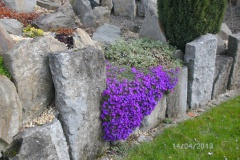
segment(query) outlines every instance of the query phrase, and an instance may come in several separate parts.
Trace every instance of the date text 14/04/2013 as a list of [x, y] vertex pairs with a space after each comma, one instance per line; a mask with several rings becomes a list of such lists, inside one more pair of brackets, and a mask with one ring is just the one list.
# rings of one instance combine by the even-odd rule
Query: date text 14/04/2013
[[179, 143], [177, 144], [173, 143], [173, 148], [176, 149], [200, 149], [198, 150], [203, 149], [213, 149], [213, 143], [193, 143], [195, 144], [191, 143], [187, 143], [179, 144]]

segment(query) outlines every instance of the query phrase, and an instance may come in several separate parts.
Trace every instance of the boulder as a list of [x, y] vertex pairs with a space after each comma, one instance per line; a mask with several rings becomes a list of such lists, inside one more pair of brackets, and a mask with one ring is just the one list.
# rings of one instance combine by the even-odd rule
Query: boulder
[[22, 35], [23, 25], [20, 23], [22, 22], [20, 22], [15, 19], [0, 19], [0, 22], [9, 34], [20, 35]]
[[108, 7], [104, 7], [100, 6], [99, 7], [95, 7], [93, 10], [94, 15], [96, 19], [100, 24], [109, 23], [110, 19], [110, 13], [108, 9]]
[[48, 64], [48, 57], [51, 52], [58, 51], [66, 49], [65, 45], [53, 38], [52, 39], [43, 37], [39, 38], [31, 39], [26, 39], [16, 44], [14, 48], [8, 52], [3, 55], [4, 59], [4, 63], [6, 67], [10, 73], [17, 89], [23, 109], [23, 121], [27, 122], [41, 114], [48, 105], [53, 97], [54, 93], [54, 89], [50, 71]]
[[0, 22], [0, 55], [6, 52], [14, 47], [15, 43], [9, 34], [6, 30], [4, 25]]
[[219, 37], [224, 40], [228, 40], [229, 35], [233, 34], [232, 33], [232, 32], [228, 27], [226, 23], [222, 23], [221, 26], [221, 28], [218, 34]]
[[36, 7], [36, 0], [3, 0], [3, 1], [7, 7], [8, 6], [10, 8], [19, 12], [33, 12], [34, 10], [35, 5]]
[[95, 159], [100, 152], [104, 145], [102, 138], [102, 128], [100, 118], [100, 108], [101, 94], [106, 86], [106, 69], [104, 56], [101, 51], [92, 47], [86, 47], [88, 48], [80, 49], [68, 50], [64, 52], [57, 52], [50, 55], [49, 60], [55, 88], [55, 92], [56, 106], [60, 115], [60, 120], [63, 125], [64, 132], [65, 132], [70, 149], [70, 156], [72, 160], [80, 160]]
[[166, 42], [166, 38], [162, 29], [157, 16], [151, 16], [147, 15], [144, 20], [141, 28], [139, 34], [140, 37], [147, 37], [154, 40], [158, 40], [162, 42]]
[[114, 14], [114, 15], [121, 16], [126, 16], [132, 18], [134, 18], [136, 15], [136, 5], [135, 0], [113, 0]]
[[181, 116], [181, 115], [186, 113], [187, 109], [187, 93], [188, 75], [188, 69], [185, 65], [180, 71], [180, 72], [178, 76], [178, 83], [173, 90], [173, 92], [169, 93], [167, 96], [167, 111], [166, 111], [168, 118], [171, 117], [176, 117]]
[[64, 135], [63, 130], [59, 121], [58, 120], [54, 120], [54, 121], [48, 124], [44, 124], [44, 125], [32, 128], [28, 128], [14, 138], [15, 142], [19, 142], [20, 148], [19, 152], [11, 159], [28, 160], [26, 159], [33, 160], [70, 160], [70, 158], [68, 152], [68, 148], [65, 136]]
[[217, 55], [215, 64], [215, 68], [214, 81], [212, 95], [212, 99], [217, 98], [218, 95], [223, 94], [227, 91], [227, 85], [229, 78], [229, 76], [233, 61], [233, 58], [228, 56], [222, 55]]
[[67, 28], [73, 28], [75, 25], [75, 14], [72, 7], [69, 3], [65, 3], [64, 5], [59, 8], [58, 9], [57, 11], [52, 13], [46, 14], [43, 15], [39, 17], [32, 22], [33, 26], [36, 26], [41, 29], [45, 31], [49, 31], [50, 29]]
[[74, 43], [74, 48], [83, 48], [88, 46], [92, 46], [94, 47], [96, 46], [94, 42], [88, 34], [89, 33], [87, 33], [82, 29], [81, 28], [77, 28], [75, 32], [74, 33], [73, 37]]
[[112, 8], [113, 8], [113, 4], [112, 0], [101, 0], [101, 6], [106, 7], [107, 7], [110, 12], [111, 12]]
[[240, 87], [240, 33], [236, 34], [233, 34], [229, 36], [228, 45], [227, 55], [233, 58], [233, 63], [231, 68], [230, 77], [228, 85], [228, 89], [236, 89]]
[[91, 7], [90, 1], [88, 0], [72, 0], [72, 2], [71, 3], [75, 12], [79, 17], [81, 21], [83, 24], [84, 25], [88, 27], [92, 27], [95, 26], [95, 19], [92, 8]]
[[6, 77], [2, 75], [0, 75], [0, 152], [2, 151], [13, 141], [13, 137], [19, 132], [22, 125], [22, 107], [17, 93], [16, 88], [12, 82]]
[[146, 132], [155, 127], [163, 120], [165, 119], [166, 111], [166, 106], [167, 108], [166, 101], [166, 95], [163, 95], [163, 96], [156, 106], [155, 107], [153, 111], [152, 111], [150, 115], [144, 117], [141, 124], [140, 129], [141, 131]]
[[207, 102], [211, 100], [211, 96], [212, 92], [214, 76], [215, 64], [216, 53], [217, 47], [217, 39], [215, 35], [208, 34], [200, 37], [191, 42], [186, 45], [184, 60], [186, 65], [188, 68], [188, 98], [187, 102], [191, 109], [197, 108], [206, 104], [207, 104]]
[[50, 10], [57, 10], [61, 5], [57, 3], [52, 2], [49, 0], [37, 0], [37, 5], [43, 8]]
[[92, 36], [93, 40], [95, 40], [101, 42], [105, 44], [111, 44], [115, 42], [117, 40], [121, 38], [120, 33], [121, 35], [121, 31], [119, 27], [113, 25], [107, 24], [105, 24], [101, 26], [97, 28], [97, 29], [93, 34], [93, 38]]
[[158, 15], [157, 11], [158, 13], [157, 8], [157, 0], [141, 0], [143, 1], [144, 9], [145, 16], [149, 15], [152, 16], [157, 16]]

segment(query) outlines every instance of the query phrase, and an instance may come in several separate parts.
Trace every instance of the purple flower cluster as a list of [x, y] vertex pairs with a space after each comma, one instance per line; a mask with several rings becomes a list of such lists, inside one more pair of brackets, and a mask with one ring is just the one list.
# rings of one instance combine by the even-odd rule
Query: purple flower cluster
[[101, 114], [102, 124], [104, 132], [104, 139], [108, 141], [113, 141], [120, 140], [128, 138], [131, 133], [141, 124], [143, 117], [150, 114], [153, 110], [157, 103], [165, 92], [170, 90], [174, 88], [177, 83], [177, 79], [178, 69], [165, 71], [163, 70], [162, 66], [154, 67], [149, 69], [149, 72], [146, 73], [139, 69], [131, 68], [131, 71], [134, 76], [134, 78], [130, 80], [126, 79], [118, 79], [117, 76], [122, 73], [127, 69], [114, 66], [107, 62], [107, 87], [102, 94], [103, 98], [101, 109]]

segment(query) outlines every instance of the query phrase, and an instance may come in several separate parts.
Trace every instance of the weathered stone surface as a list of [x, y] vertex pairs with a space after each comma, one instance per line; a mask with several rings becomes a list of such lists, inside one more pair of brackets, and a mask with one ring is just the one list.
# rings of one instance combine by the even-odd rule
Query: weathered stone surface
[[4, 2], [6, 6], [10, 7], [10, 8], [19, 12], [33, 12], [34, 8], [36, 4], [36, 0], [3, 0], [3, 2]]
[[74, 48], [83, 48], [88, 46], [92, 46], [95, 47], [95, 43], [94, 42], [88, 34], [89, 33], [86, 33], [83, 29], [79, 28], [77, 28], [75, 32], [73, 37], [74, 43]]
[[104, 143], [102, 140], [102, 133], [100, 117], [100, 106], [101, 94], [105, 87], [106, 75], [105, 60], [102, 52], [92, 47], [88, 47], [80, 50], [69, 50], [65, 52], [60, 52], [50, 55], [50, 66], [54, 81], [55, 91], [56, 105], [60, 114], [60, 120], [63, 125], [70, 149], [70, 155], [72, 160], [79, 160], [94, 159], [95, 157], [100, 151]]
[[174, 87], [173, 93], [169, 93], [167, 96], [167, 116], [170, 117], [177, 117], [181, 115], [186, 113], [187, 109], [187, 93], [188, 75], [188, 69], [185, 65], [180, 71], [178, 78], [178, 82], [177, 86]]
[[43, 37], [39, 38], [29, 39], [24, 40], [16, 44], [14, 48], [8, 52], [3, 55], [4, 59], [4, 63], [8, 70], [10, 72], [16, 87], [22, 104], [23, 110], [23, 121], [26, 122], [34, 118], [43, 112], [43, 111], [47, 106], [50, 102], [54, 94], [54, 90], [50, 70], [48, 64], [48, 56], [51, 52], [58, 51], [66, 49], [65, 45], [53, 38], [52, 39]]
[[144, 10], [145, 16], [150, 15], [151, 16], [155, 15], [156, 17], [158, 15], [157, 10], [157, 0], [143, 0]]
[[93, 40], [95, 40], [103, 43], [110, 44], [111, 44], [122, 37], [120, 36], [121, 32], [121, 31], [119, 27], [113, 25], [107, 24], [105, 24], [103, 25], [98, 28], [97, 28], [96, 32], [93, 33], [93, 38], [92, 36]]
[[95, 7], [93, 10], [94, 15], [97, 21], [101, 24], [105, 23], [109, 23], [110, 19], [110, 13], [108, 9], [108, 7], [104, 7], [100, 6], [99, 7]]
[[70, 158], [68, 152], [68, 148], [64, 134], [60, 123], [58, 120], [54, 120], [52, 123], [46, 124], [45, 125], [27, 129], [23, 132], [16, 136], [15, 141], [20, 141], [22, 142], [21, 147], [18, 154], [14, 157], [11, 159], [24, 160], [70, 160]]
[[58, 9], [56, 12], [47, 14], [41, 16], [35, 20], [34, 19], [33, 25], [35, 25], [41, 29], [45, 30], [43, 31], [48, 31], [51, 29], [58, 29], [59, 27], [66, 28], [71, 28], [75, 26], [75, 14], [72, 7], [69, 3], [65, 3], [64, 5], [59, 8]]
[[37, 0], [37, 5], [43, 8], [50, 10], [57, 10], [61, 5], [57, 3], [52, 2], [49, 0]]
[[239, 8], [240, 4], [240, 0], [237, 0], [236, 6], [238, 6]]
[[72, 3], [71, 3], [75, 12], [79, 17], [81, 21], [83, 24], [84, 25], [88, 27], [92, 27], [95, 26], [95, 18], [92, 10], [91, 5], [89, 0], [72, 0]]
[[2, 75], [0, 75], [0, 152], [4, 150], [12, 141], [14, 136], [19, 132], [22, 125], [22, 107], [18, 96], [16, 90], [16, 88], [12, 82], [6, 77]]
[[157, 16], [151, 16], [147, 15], [144, 20], [141, 28], [139, 34], [140, 37], [146, 37], [150, 38], [154, 40], [159, 40], [163, 42], [166, 42], [166, 38], [163, 32], [163, 31], [160, 26], [160, 23]]
[[114, 15], [121, 16], [125, 16], [133, 18], [136, 16], [136, 5], [135, 0], [113, 0], [114, 14]]
[[227, 90], [227, 85], [229, 78], [230, 70], [233, 62], [233, 58], [228, 56], [222, 55], [217, 55], [215, 65], [214, 83], [213, 86], [212, 99], [216, 98], [217, 96], [226, 92]]
[[215, 62], [216, 53], [217, 45], [217, 39], [215, 35], [208, 34], [203, 36], [202, 36], [193, 41], [189, 43], [187, 43], [185, 53], [184, 59], [186, 64], [188, 68], [188, 100], [187, 100], [190, 107], [191, 109], [196, 108], [206, 104], [211, 98], [213, 83], [214, 76]]
[[184, 53], [180, 50], [179, 49], [175, 51], [173, 55], [176, 59], [179, 59], [183, 61], [184, 59]]
[[5, 30], [4, 25], [2, 25], [1, 21], [0, 24], [0, 55], [6, 52], [11, 49], [12, 49], [15, 44], [13, 40], [10, 36], [8, 32]]
[[150, 115], [144, 117], [140, 127], [140, 130], [146, 132], [144, 131], [148, 131], [148, 130], [153, 128], [157, 125], [163, 120], [165, 119], [166, 111], [167, 104], [166, 103], [166, 95], [163, 95], [163, 96], [156, 106], [155, 107], [155, 108]]
[[226, 52], [226, 45], [224, 40], [222, 40], [218, 35], [217, 38], [218, 41], [217, 46], [217, 54], [221, 54], [225, 52]]
[[15, 19], [0, 19], [0, 24], [1, 22], [4, 28], [5, 28], [8, 33], [16, 35], [22, 35], [23, 26], [20, 22]]
[[240, 33], [236, 34], [233, 34], [229, 36], [228, 45], [227, 55], [232, 57], [233, 59], [233, 64], [231, 68], [230, 77], [228, 87], [228, 89], [235, 89], [240, 87]]
[[228, 27], [226, 24], [227, 23], [222, 23], [221, 28], [218, 34], [218, 36], [224, 40], [228, 40], [229, 35], [233, 34], [232, 33], [232, 32]]
[[136, 1], [137, 9], [137, 15], [141, 17], [144, 17], [145, 15], [144, 3], [143, 5], [144, 0], [140, 0], [142, 1]]
[[111, 11], [113, 7], [113, 3], [112, 0], [101, 0], [101, 4], [104, 8], [105, 6], [108, 7], [108, 10]]

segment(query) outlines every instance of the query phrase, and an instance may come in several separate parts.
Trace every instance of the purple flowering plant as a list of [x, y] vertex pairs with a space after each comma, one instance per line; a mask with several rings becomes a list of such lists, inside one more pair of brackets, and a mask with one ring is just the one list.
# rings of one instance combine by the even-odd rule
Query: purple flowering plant
[[142, 121], [144, 116], [149, 115], [154, 109], [158, 102], [161, 98], [165, 92], [172, 90], [177, 83], [177, 77], [179, 70], [178, 68], [168, 69], [160, 65], [143, 68], [133, 66], [121, 65], [115, 62], [106, 61], [107, 78], [106, 82], [108, 87], [102, 92], [101, 115], [102, 125], [104, 133], [103, 138], [108, 141], [124, 140], [128, 138], [133, 131], [140, 125]]

